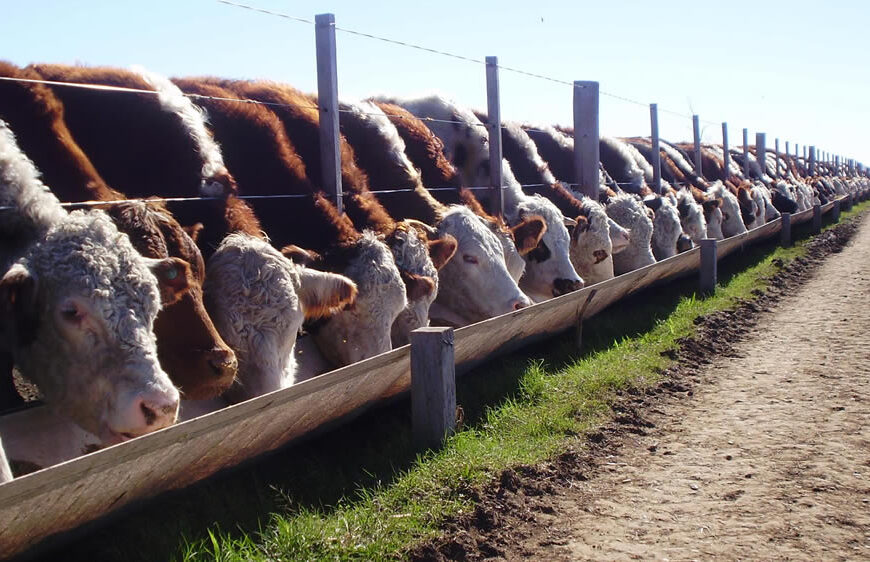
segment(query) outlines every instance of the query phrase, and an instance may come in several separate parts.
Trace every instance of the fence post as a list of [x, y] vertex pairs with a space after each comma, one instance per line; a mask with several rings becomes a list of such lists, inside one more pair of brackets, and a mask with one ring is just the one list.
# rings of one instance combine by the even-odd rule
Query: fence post
[[743, 127], [743, 146], [744, 168], [743, 173], [746, 180], [750, 179], [749, 171], [748, 152], [748, 129]]
[[791, 157], [790, 154], [790, 146], [789, 141], [785, 141], [784, 161], [786, 164], [786, 168], [783, 174], [787, 176], [789, 172], [789, 167], [788, 169], [787, 163]]
[[814, 233], [818, 233], [821, 232], [822, 221], [821, 212], [821, 204], [814, 204], [813, 209], [812, 228]]
[[785, 247], [789, 247], [791, 244], [791, 213], [781, 213], [781, 223], [780, 242], [781, 246]]
[[500, 218], [504, 218], [504, 202], [502, 168], [502, 147], [499, 88], [498, 61], [496, 56], [486, 56], [487, 109], [487, 126], [489, 134], [490, 192], [491, 205], [494, 213]]
[[713, 238], [703, 238], [700, 244], [700, 254], [699, 287], [702, 294], [710, 294], [714, 293], [717, 282], [717, 240]]
[[727, 123], [723, 121], [722, 126], [723, 149], [724, 157], [724, 180], [727, 181], [730, 179], [730, 157], [728, 137], [728, 132]]
[[574, 81], [574, 88], [573, 108], [574, 114], [574, 149], [576, 178], [580, 188], [581, 193], [595, 200], [598, 200], [599, 184], [599, 163], [600, 159], [599, 136], [599, 83], [595, 81]]
[[411, 332], [411, 391], [413, 436], [415, 444], [421, 448], [436, 448], [441, 446], [446, 438], [455, 429], [456, 413], [454, 342], [454, 333], [452, 328], [444, 327], [423, 327]]
[[699, 116], [694, 114], [692, 118], [693, 124], [694, 154], [695, 166], [695, 172], [699, 177], [703, 177], [701, 157], [700, 134]]
[[839, 222], [841, 210], [841, 199], [836, 199], [833, 206], [832, 213], [832, 217], [834, 222]]
[[757, 179], [763, 179], [766, 172], [766, 133], [756, 133], [756, 159], [760, 167], [761, 177]]
[[[816, 149], [815, 151], [815, 146], [809, 146], [809, 175], [814, 176], [816, 172], [815, 167], [815, 159], [816, 159], [815, 155]], [[805, 145], [805, 152], [807, 148]]]
[[334, 203], [340, 215], [343, 211], [341, 173], [337, 78], [335, 27], [335, 14], [328, 13], [315, 15], [317, 73], [320, 143], [320, 151], [323, 174], [323, 188], [325, 192], [334, 196]]
[[654, 182], [653, 189], [657, 195], [662, 193], [661, 174], [661, 166], [658, 118], [657, 103], [650, 103], [650, 109], [651, 131], [652, 151], [651, 149], [652, 161], [652, 165], [654, 173]]
[[775, 154], [776, 164], [775, 171], [776, 177], [773, 179], [778, 179], [781, 177], [780, 172], [780, 166], [779, 139], [775, 137]]

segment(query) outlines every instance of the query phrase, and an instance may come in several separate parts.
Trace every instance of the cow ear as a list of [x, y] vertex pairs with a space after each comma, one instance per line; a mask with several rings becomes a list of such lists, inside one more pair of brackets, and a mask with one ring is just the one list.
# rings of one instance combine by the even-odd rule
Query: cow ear
[[579, 215], [576, 219], [576, 225], [571, 232], [571, 237], [575, 239], [579, 237], [583, 233], [589, 230], [589, 222], [587, 218], [583, 215]]
[[287, 245], [281, 249], [281, 252], [284, 257], [299, 265], [308, 266], [320, 260], [321, 256], [317, 253], [313, 251], [304, 249], [295, 245]]
[[546, 225], [542, 217], [534, 215], [526, 218], [518, 224], [510, 228], [520, 255], [525, 255], [537, 247], [546, 230]]
[[149, 267], [157, 279], [160, 288], [162, 308], [175, 303], [186, 293], [191, 284], [191, 272], [190, 265], [185, 261], [179, 258], [174, 257], [150, 260]]
[[445, 235], [440, 238], [428, 242], [428, 252], [436, 269], [440, 270], [454, 255], [458, 246], [456, 239], [450, 235]]
[[406, 288], [407, 299], [412, 301], [421, 299], [433, 293], [435, 289], [435, 281], [430, 277], [401, 271], [401, 276]]
[[195, 242], [197, 242], [200, 233], [204, 227], [203, 223], [198, 222], [192, 225], [182, 227], [189, 237]]
[[354, 282], [346, 277], [333, 273], [324, 272], [303, 267], [299, 269], [300, 277], [300, 285], [297, 290], [303, 310], [306, 319], [314, 319], [330, 315], [353, 303], [357, 295], [357, 288]]
[[29, 345], [35, 339], [38, 326], [38, 316], [36, 304], [36, 298], [38, 286], [37, 278], [22, 264], [14, 264], [0, 280], [0, 344], [6, 341], [13, 342], [17, 346], [21, 347]]

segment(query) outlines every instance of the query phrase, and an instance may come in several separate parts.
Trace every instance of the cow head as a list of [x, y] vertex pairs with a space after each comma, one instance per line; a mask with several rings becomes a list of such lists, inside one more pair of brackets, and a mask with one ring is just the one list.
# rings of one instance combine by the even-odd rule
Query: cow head
[[570, 236], [567, 229], [564, 216], [554, 204], [540, 195], [522, 197], [510, 222], [520, 222], [539, 217], [545, 226], [537, 245], [534, 249], [524, 254], [526, 263], [524, 273], [520, 281], [520, 289], [534, 300], [538, 302], [562, 295], [582, 288], [584, 283], [582, 278], [578, 275], [570, 259]]
[[354, 304], [324, 320], [312, 332], [312, 336], [324, 357], [335, 367], [347, 365], [392, 349], [391, 336], [392, 326], [399, 315], [407, 306], [407, 289], [392, 253], [382, 239], [373, 233], [366, 231], [356, 242], [343, 247], [334, 249], [324, 254], [323, 266], [331, 271], [338, 272], [350, 279], [357, 285], [358, 293]]
[[677, 208], [680, 218], [680, 223], [683, 231], [691, 240], [694, 245], [699, 245], [701, 240], [707, 236], [707, 223], [704, 210], [701, 204], [696, 201], [688, 190], [682, 189], [676, 193], [677, 203]]
[[656, 262], [650, 246], [653, 232], [652, 210], [644, 206], [640, 198], [636, 196], [627, 194], [620, 194], [611, 198], [606, 208], [607, 215], [620, 226], [628, 230], [630, 241], [628, 246], [622, 251], [614, 256], [614, 274], [619, 275]]
[[[356, 296], [356, 288], [353, 282], [340, 275], [312, 270], [293, 262], [262, 240], [243, 234], [232, 234], [224, 240], [209, 261], [205, 290], [206, 302], [221, 335], [236, 350], [239, 360], [238, 379], [225, 396], [232, 401], [240, 401], [291, 385], [295, 379], [295, 361], [293, 350], [298, 333], [305, 319], [326, 316], [353, 302]], [[294, 250], [304, 251], [295, 247], [286, 253], [296, 257]]]
[[[611, 237], [611, 222], [603, 208], [598, 202], [588, 198], [582, 198], [582, 203], [585, 214], [578, 216], [575, 220], [576, 225], [570, 229], [571, 241], [571, 262], [587, 284], [595, 284], [613, 277], [613, 255], [615, 251], [614, 241]], [[613, 224], [624, 237], [624, 241], [618, 239], [619, 249], [624, 249], [628, 242], [628, 232], [614, 223]]]
[[653, 195], [644, 199], [644, 204], [653, 210], [653, 233], [651, 241], [651, 248], [656, 259], [661, 261], [677, 254], [677, 242], [682, 234], [682, 230], [679, 213], [677, 209], [668, 197]]
[[736, 196], [721, 182], [715, 182], [708, 191], [709, 195], [722, 200], [721, 206], [722, 218], [722, 233], [726, 238], [744, 233], [747, 229], [742, 217], [740, 205]]
[[[187, 399], [207, 399], [219, 395], [232, 384], [237, 371], [237, 361], [234, 353], [220, 336], [204, 306], [202, 288], [205, 277], [205, 268], [201, 254], [192, 236], [180, 226], [166, 209], [154, 202], [125, 202], [110, 206], [108, 212], [119, 229], [127, 234], [136, 249], [143, 255], [150, 258], [179, 257], [190, 265], [190, 273], [187, 277], [188, 290], [171, 302], [166, 302], [157, 317], [154, 328], [157, 339], [159, 361], [173, 381]], [[199, 231], [195, 228], [190, 232], [195, 236]]]
[[[531, 301], [520, 290], [511, 274], [506, 256], [511, 256], [510, 249], [518, 256], [517, 247], [527, 252], [536, 247], [543, 227], [535, 221], [525, 221], [515, 226], [511, 234], [502, 227], [475, 214], [464, 206], [454, 205], [449, 208], [437, 226], [439, 234], [453, 236], [458, 245], [455, 255], [439, 272], [439, 292], [433, 307], [433, 317], [454, 325], [463, 325], [476, 322], [530, 305]], [[512, 258], [513, 268], [522, 274], [522, 259]]]
[[25, 256], [3, 275], [0, 285], [0, 332], [13, 335], [12, 356], [21, 373], [38, 386], [46, 401], [58, 414], [70, 418], [109, 445], [173, 424], [177, 416], [179, 393], [158, 363], [156, 343], [152, 328], [160, 306], [161, 293], [173, 299], [185, 295], [189, 270], [177, 259], [151, 260], [140, 256], [102, 211], [83, 212], [75, 211], [53, 226], [43, 238], [29, 248]]

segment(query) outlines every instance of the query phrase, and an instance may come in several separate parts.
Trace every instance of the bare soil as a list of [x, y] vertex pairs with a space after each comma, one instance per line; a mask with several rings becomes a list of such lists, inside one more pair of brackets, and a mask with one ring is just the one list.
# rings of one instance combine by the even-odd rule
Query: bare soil
[[492, 559], [588, 560], [797, 559], [801, 560], [870, 559], [870, 351], [866, 336], [870, 328], [870, 216], [866, 215], [815, 238], [808, 255], [779, 271], [771, 288], [733, 310], [698, 319], [699, 334], [682, 342], [675, 364], [657, 387], [620, 398], [614, 420], [550, 464], [505, 471], [498, 482], [479, 493], [480, 504], [473, 516], [449, 522], [444, 537], [413, 550], [410, 557], [423, 560]]

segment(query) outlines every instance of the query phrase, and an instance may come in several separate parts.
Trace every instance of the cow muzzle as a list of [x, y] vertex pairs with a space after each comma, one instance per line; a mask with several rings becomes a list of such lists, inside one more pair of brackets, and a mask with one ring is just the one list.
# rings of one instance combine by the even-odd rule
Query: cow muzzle
[[556, 297], [584, 288], [584, 283], [581, 279], [573, 280], [560, 278], [555, 280], [553, 283], [553, 296]]

